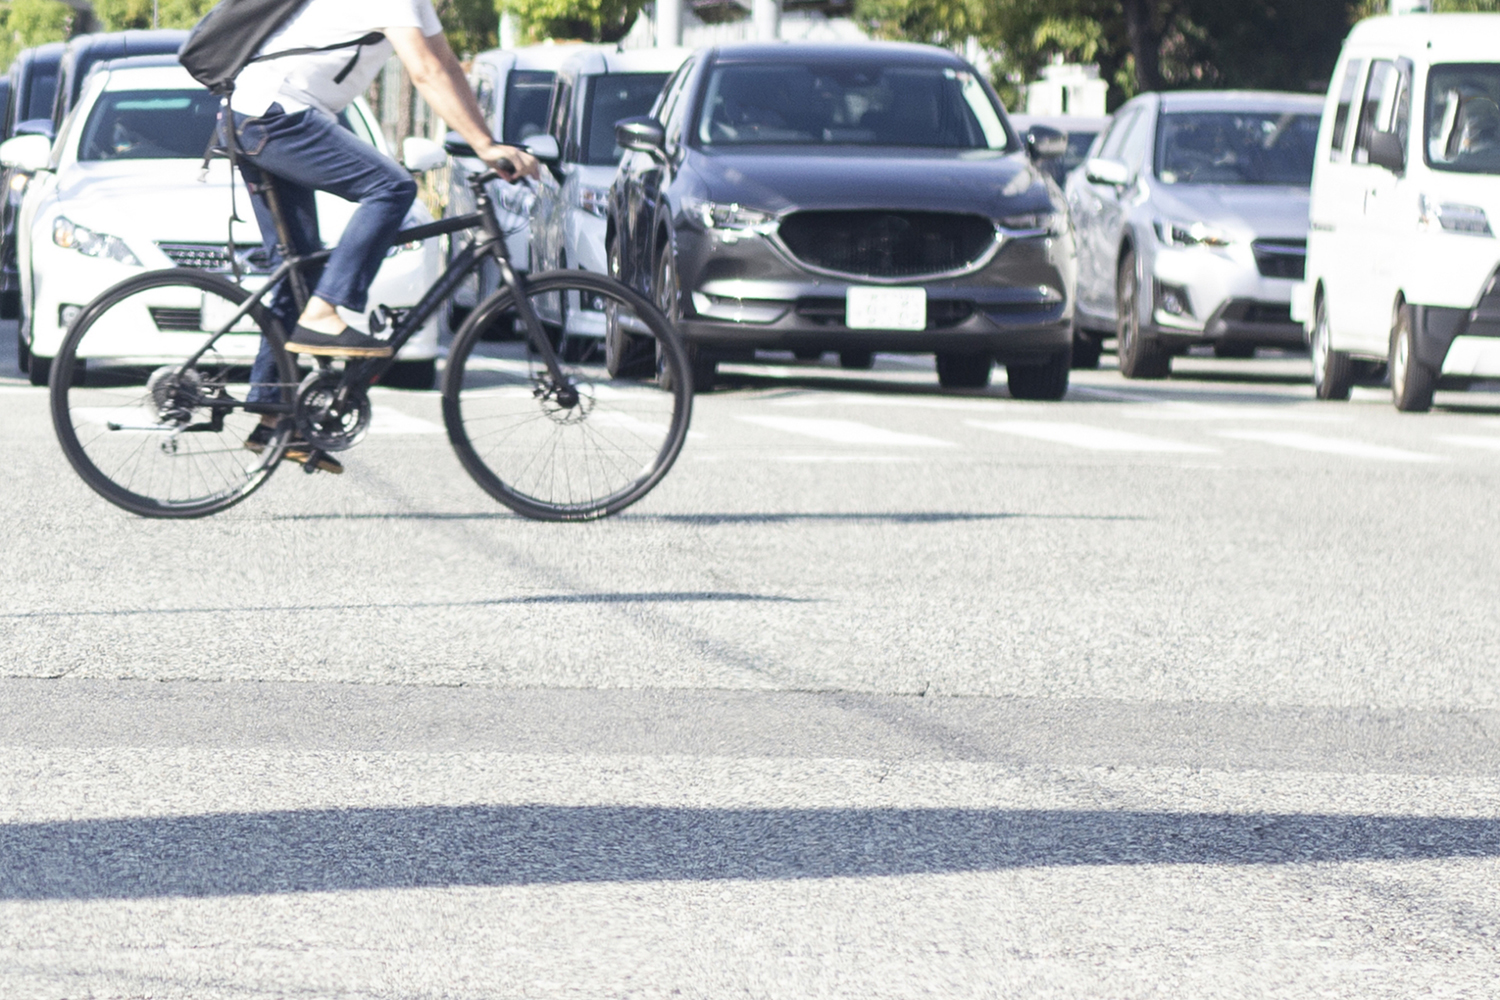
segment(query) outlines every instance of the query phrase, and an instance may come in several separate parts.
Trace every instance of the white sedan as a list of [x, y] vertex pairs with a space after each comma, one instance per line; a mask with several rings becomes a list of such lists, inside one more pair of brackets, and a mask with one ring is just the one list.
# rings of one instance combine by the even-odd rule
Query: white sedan
[[[227, 161], [216, 158], [202, 177], [202, 164], [219, 103], [171, 58], [142, 57], [114, 62], [93, 73], [74, 112], [64, 122], [46, 165], [35, 171], [22, 202], [17, 240], [23, 304], [19, 352], [33, 383], [43, 385], [71, 320], [85, 304], [111, 285], [144, 271], [176, 266], [231, 273], [226, 244], [230, 230], [247, 286], [256, 287], [268, 272], [260, 236], [242, 179], [236, 178], [234, 197], [241, 221], [231, 222], [230, 170]], [[443, 262], [439, 238], [393, 248], [371, 287], [369, 303], [398, 309], [414, 305], [437, 278]], [[404, 346], [385, 384], [431, 387], [440, 332], [436, 315]], [[327, 244], [336, 244], [356, 205], [320, 191], [316, 198], [321, 234]], [[384, 140], [363, 102], [355, 102], [344, 118], [355, 135], [388, 153]], [[419, 201], [405, 220], [407, 227], [433, 220]], [[235, 338], [240, 350], [254, 354], [256, 337]], [[364, 316], [346, 314], [346, 320], [363, 331], [369, 327]]]

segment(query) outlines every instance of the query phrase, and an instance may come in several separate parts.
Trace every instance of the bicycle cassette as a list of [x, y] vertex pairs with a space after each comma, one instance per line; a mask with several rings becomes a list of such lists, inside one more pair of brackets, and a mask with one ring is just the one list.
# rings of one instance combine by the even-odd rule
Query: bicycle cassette
[[344, 383], [340, 374], [332, 371], [315, 370], [304, 379], [298, 389], [293, 416], [298, 433], [313, 447], [326, 452], [347, 450], [359, 442], [368, 430], [371, 419], [371, 404], [363, 386]]

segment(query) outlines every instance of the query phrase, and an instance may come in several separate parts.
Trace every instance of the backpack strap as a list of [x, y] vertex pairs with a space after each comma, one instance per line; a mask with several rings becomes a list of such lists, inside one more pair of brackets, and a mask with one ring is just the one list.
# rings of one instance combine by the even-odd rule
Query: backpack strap
[[247, 61], [251, 63], [288, 56], [320, 53], [353, 46], [355, 51], [349, 61], [334, 78], [333, 83], [342, 83], [357, 64], [364, 46], [377, 44], [385, 39], [383, 33], [375, 31], [353, 40], [323, 46], [298, 48], [260, 55]]

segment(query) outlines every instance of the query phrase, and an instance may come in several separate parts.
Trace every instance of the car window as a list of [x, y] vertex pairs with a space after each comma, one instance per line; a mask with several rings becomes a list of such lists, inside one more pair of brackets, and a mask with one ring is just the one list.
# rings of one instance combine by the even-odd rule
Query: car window
[[1166, 184], [1205, 184], [1310, 186], [1320, 116], [1276, 111], [1175, 112], [1162, 115], [1157, 150], [1157, 177]]
[[615, 143], [614, 123], [625, 118], [641, 116], [649, 112], [668, 77], [666, 73], [600, 74], [589, 79], [583, 127], [584, 140], [579, 162], [594, 165], [617, 164], [625, 151]]
[[1134, 171], [1138, 171], [1147, 165], [1147, 160], [1151, 147], [1152, 132], [1151, 123], [1151, 116], [1144, 107], [1137, 114], [1130, 130], [1125, 137], [1117, 159], [1126, 164]]
[[90, 113], [80, 139], [78, 157], [80, 161], [202, 158], [212, 136], [219, 109], [219, 100], [205, 89], [175, 90], [113, 91], [101, 96]]
[[872, 61], [852, 63], [733, 63], [716, 67], [709, 80], [696, 129], [697, 140], [707, 146], [762, 144], [795, 145], [844, 145], [1005, 150], [1011, 143], [997, 107], [980, 81], [966, 70], [945, 66], [892, 66]]
[[549, 71], [512, 70], [507, 77], [502, 141], [508, 144], [517, 144], [533, 136], [547, 132], [549, 106], [555, 74]]
[[1334, 118], [1330, 154], [1330, 161], [1339, 162], [1345, 158], [1347, 139], [1349, 132], [1348, 123], [1354, 99], [1357, 92], [1364, 64], [1363, 60], [1355, 59], [1350, 61], [1340, 87], [1340, 92]]
[[1410, 72], [1403, 72], [1404, 61], [1374, 60], [1371, 64], [1369, 76], [1365, 89], [1355, 141], [1353, 160], [1357, 163], [1368, 163], [1371, 138], [1375, 132], [1396, 132], [1404, 148], [1408, 132], [1410, 109]]
[[567, 156], [570, 137], [568, 131], [572, 107], [573, 81], [571, 77], [560, 77], [555, 80], [550, 97], [550, 104], [546, 131], [554, 137], [565, 157]]
[[1439, 64], [1429, 70], [1425, 119], [1427, 162], [1435, 169], [1472, 173], [1500, 174], [1500, 63]]
[[682, 140], [684, 128], [684, 120], [689, 104], [689, 80], [692, 75], [694, 60], [690, 59], [677, 72], [667, 85], [672, 88], [672, 93], [662, 95], [668, 99], [663, 105], [663, 112], [657, 115], [658, 120], [662, 122], [667, 145], [672, 148], [679, 146]]
[[51, 117], [57, 88], [57, 69], [54, 65], [43, 69], [37, 69], [33, 71], [24, 115], [21, 121]]
[[1101, 159], [1114, 160], [1120, 160], [1120, 150], [1140, 113], [1138, 108], [1116, 118], [1107, 131], [1100, 147], [1097, 157]]

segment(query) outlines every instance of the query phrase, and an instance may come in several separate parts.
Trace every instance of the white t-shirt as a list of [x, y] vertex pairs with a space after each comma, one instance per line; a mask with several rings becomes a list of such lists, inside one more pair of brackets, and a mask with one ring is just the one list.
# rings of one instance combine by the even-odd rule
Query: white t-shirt
[[[334, 80], [357, 54], [353, 45], [320, 53], [286, 56], [248, 64], [236, 79], [232, 105], [235, 111], [252, 116], [262, 115], [272, 103], [279, 102], [288, 113], [315, 106], [335, 116], [367, 89], [394, 51], [388, 40], [358, 48], [358, 59], [353, 69], [339, 83]], [[443, 30], [431, 0], [307, 0], [303, 7], [263, 44], [258, 55], [345, 42], [389, 28], [414, 27], [430, 38]]]

